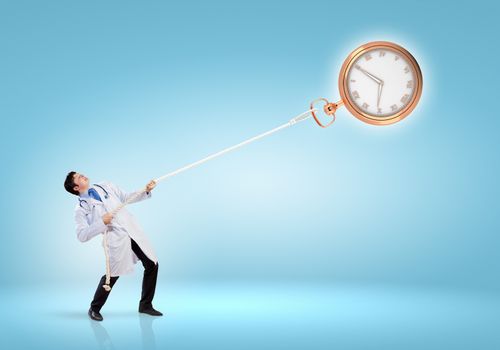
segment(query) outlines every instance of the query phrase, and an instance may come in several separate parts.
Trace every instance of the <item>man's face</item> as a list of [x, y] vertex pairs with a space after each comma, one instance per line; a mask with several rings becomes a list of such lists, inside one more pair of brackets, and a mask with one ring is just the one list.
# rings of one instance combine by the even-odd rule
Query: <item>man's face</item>
[[81, 193], [88, 191], [88, 187], [89, 181], [87, 177], [82, 174], [76, 173], [73, 176], [73, 181], [75, 185], [74, 188], [77, 191]]

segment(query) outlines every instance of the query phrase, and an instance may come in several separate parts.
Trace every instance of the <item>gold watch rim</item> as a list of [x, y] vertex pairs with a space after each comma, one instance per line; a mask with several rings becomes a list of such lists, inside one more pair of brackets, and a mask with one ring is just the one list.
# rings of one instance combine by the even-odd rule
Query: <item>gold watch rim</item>
[[[405, 118], [414, 110], [420, 99], [422, 93], [423, 81], [422, 73], [418, 63], [411, 53], [401, 46], [395, 43], [386, 41], [374, 41], [362, 45], [351, 52], [344, 62], [339, 75], [339, 89], [342, 101], [351, 114], [363, 122], [374, 125], [389, 125], [400, 121]], [[415, 76], [416, 84], [414, 92], [410, 101], [406, 107], [392, 115], [381, 117], [377, 117], [367, 113], [360, 109], [352, 100], [348, 91], [347, 80], [347, 76], [353, 64], [360, 56], [369, 51], [380, 48], [387, 48], [397, 52], [404, 56], [411, 65]]]

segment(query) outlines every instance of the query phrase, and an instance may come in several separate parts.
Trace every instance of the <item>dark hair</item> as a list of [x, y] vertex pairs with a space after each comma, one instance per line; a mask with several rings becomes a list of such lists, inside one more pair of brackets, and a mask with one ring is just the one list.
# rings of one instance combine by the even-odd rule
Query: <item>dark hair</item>
[[73, 188], [77, 185], [75, 185], [74, 180], [73, 178], [76, 173], [75, 171], [72, 171], [67, 174], [64, 184], [65, 189], [70, 193], [78, 196], [80, 193]]

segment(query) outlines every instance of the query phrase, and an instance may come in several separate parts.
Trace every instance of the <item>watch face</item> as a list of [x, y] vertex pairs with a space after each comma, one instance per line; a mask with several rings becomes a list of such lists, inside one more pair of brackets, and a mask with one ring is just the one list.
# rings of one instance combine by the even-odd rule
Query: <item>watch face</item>
[[339, 79], [339, 86], [342, 98], [348, 110], [358, 118], [368, 123], [381, 125], [394, 123], [402, 119], [412, 111], [420, 98], [422, 87], [422, 77], [420, 69], [414, 57], [403, 48], [395, 44], [386, 42], [374, 42], [362, 46], [351, 53], [343, 65]]

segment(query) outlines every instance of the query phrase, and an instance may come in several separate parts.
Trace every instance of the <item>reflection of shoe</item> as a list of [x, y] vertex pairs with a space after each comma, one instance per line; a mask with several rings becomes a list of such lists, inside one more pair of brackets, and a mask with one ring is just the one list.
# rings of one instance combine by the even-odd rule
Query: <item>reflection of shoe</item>
[[140, 313], [144, 313], [153, 316], [162, 316], [164, 315], [160, 312], [156, 310], [152, 307], [147, 307], [149, 308], [139, 308], [139, 311]]
[[94, 311], [91, 309], [89, 309], [88, 314], [91, 319], [97, 321], [102, 321], [103, 319], [102, 315], [98, 312]]

